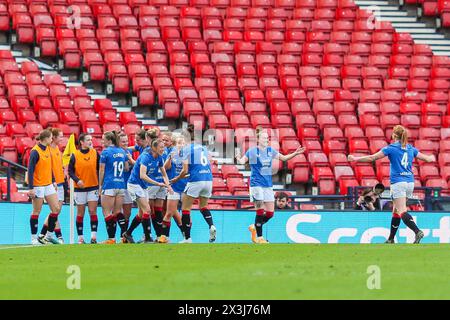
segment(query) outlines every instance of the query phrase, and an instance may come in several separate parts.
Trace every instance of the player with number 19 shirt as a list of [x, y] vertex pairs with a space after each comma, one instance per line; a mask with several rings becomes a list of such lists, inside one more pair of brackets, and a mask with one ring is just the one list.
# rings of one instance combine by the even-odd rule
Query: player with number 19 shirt
[[108, 236], [108, 240], [104, 243], [111, 244], [115, 243], [116, 224], [115, 217], [121, 212], [123, 203], [124, 193], [126, 187], [125, 182], [125, 171], [128, 171], [128, 158], [126, 153], [123, 149], [119, 147], [119, 135], [114, 131], [110, 132], [106, 132], [103, 136], [103, 141], [105, 148], [100, 157], [99, 177], [101, 188], [101, 202], [107, 228]]

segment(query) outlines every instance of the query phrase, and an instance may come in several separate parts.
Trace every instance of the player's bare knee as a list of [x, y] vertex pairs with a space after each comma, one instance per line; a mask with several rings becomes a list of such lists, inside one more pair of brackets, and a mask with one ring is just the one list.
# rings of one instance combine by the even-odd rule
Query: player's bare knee
[[259, 201], [255, 201], [255, 207], [256, 209], [260, 209], [263, 208], [264, 204], [264, 203], [265, 202], [261, 201], [257, 200]]
[[55, 213], [59, 214], [59, 213], [61, 209], [60, 205], [58, 204], [60, 203], [52, 205], [51, 209], [53, 213]]

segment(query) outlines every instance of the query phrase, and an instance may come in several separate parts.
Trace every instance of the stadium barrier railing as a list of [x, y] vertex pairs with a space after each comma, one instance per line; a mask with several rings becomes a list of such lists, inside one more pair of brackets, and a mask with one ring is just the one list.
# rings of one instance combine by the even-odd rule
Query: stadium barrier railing
[[[353, 208], [362, 190], [367, 189], [367, 187], [360, 187], [349, 187], [346, 195], [293, 195], [289, 196], [290, 203], [290, 207], [295, 210], [302, 210], [302, 204], [315, 205], [319, 206], [314, 210], [347, 210]], [[430, 187], [415, 187], [415, 195], [421, 195], [408, 201], [408, 205], [421, 205], [425, 211], [443, 210], [442, 204], [448, 203], [450, 206], [450, 197], [440, 195], [442, 188]], [[0, 170], [6, 171], [7, 189], [6, 196], [2, 200], [11, 201], [11, 178], [22, 175], [25, 176], [27, 169], [26, 167], [0, 156]], [[249, 200], [249, 196], [212, 196], [211, 200], [236, 201], [236, 209], [252, 209], [253, 205], [248, 204]], [[381, 196], [381, 199], [390, 200], [389, 190], [388, 186]]]
[[17, 163], [11, 161], [1, 156], [0, 157], [0, 170], [5, 171], [6, 169], [6, 177], [7, 189], [5, 201], [11, 201], [11, 178], [12, 178], [16, 175], [24, 174], [22, 175], [25, 176], [27, 169], [28, 168]]

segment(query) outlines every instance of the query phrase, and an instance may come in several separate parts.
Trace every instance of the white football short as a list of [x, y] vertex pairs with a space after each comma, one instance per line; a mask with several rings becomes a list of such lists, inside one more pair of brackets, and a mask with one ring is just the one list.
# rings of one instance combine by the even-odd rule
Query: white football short
[[152, 200], [157, 199], [165, 200], [167, 195], [167, 188], [165, 187], [153, 186], [151, 186], [147, 188], [148, 195], [148, 199]]
[[173, 194], [167, 193], [167, 200], [181, 200], [182, 198], [182, 193], [174, 192]]
[[124, 196], [125, 190], [126, 189], [109, 189], [103, 190], [102, 188], [102, 195], [110, 196], [114, 197], [119, 196]]
[[140, 185], [132, 184], [128, 183], [127, 188], [127, 189], [132, 200], [132, 201], [136, 201], [136, 199], [141, 198], [143, 198], [148, 199], [148, 195], [147, 190], [143, 189]]
[[36, 198], [43, 198], [52, 195], [56, 193], [56, 191], [52, 183], [51, 185], [43, 186], [37, 186], [32, 189], [34, 189]]
[[98, 202], [99, 197], [98, 192], [98, 190], [93, 190], [91, 191], [87, 191], [81, 192], [77, 191], [74, 193], [74, 197], [76, 205], [85, 205], [89, 202]]
[[184, 193], [191, 197], [196, 198], [202, 197], [206, 198], [210, 198], [212, 195], [213, 184], [212, 181], [198, 181], [194, 182], [188, 182], [185, 189]]
[[412, 198], [413, 193], [414, 189], [414, 182], [400, 182], [392, 184], [391, 184], [390, 188], [391, 198], [394, 199], [407, 197], [405, 198]]
[[124, 189], [124, 197], [123, 204], [131, 204], [133, 203], [133, 199], [132, 199], [130, 194], [127, 188], [125, 191]]
[[275, 201], [274, 192], [272, 187], [250, 187], [250, 192], [249, 190], [250, 196], [250, 200], [253, 202], [258, 201], [269, 202], [273, 202]]

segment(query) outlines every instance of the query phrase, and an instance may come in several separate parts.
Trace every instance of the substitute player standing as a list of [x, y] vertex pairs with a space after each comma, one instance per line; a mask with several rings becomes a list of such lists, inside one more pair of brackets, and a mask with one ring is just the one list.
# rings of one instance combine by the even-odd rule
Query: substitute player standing
[[[64, 201], [64, 185], [65, 179], [62, 156], [59, 146], [63, 137], [63, 134], [61, 130], [57, 128], [51, 128], [52, 136], [52, 143], [48, 146], [50, 151], [52, 166], [52, 171], [55, 181], [57, 185], [57, 193], [60, 207], [61, 209]], [[59, 221], [57, 219], [56, 225], [54, 230], [57, 240], [50, 238], [50, 242], [55, 243], [63, 244], [64, 242], [62, 235]], [[45, 235], [48, 229], [48, 220], [49, 216], [48, 215], [41, 230], [38, 240], [42, 243]]]
[[238, 153], [235, 158], [240, 165], [249, 162], [251, 171], [249, 192], [251, 201], [255, 203], [256, 212], [255, 223], [249, 227], [252, 235], [252, 241], [255, 243], [268, 243], [263, 237], [263, 225], [269, 221], [273, 217], [275, 206], [274, 207], [275, 199], [273, 190], [272, 173], [272, 166], [274, 158], [283, 161], [287, 161], [304, 152], [306, 149], [300, 146], [295, 152], [287, 155], [283, 155], [276, 150], [269, 146], [269, 137], [268, 132], [259, 127], [256, 130], [257, 146], [249, 149], [242, 158]]
[[180, 243], [192, 243], [190, 232], [191, 230], [191, 219], [190, 215], [192, 206], [195, 199], [199, 199], [200, 210], [209, 227], [210, 235], [209, 241], [213, 243], [216, 239], [216, 228], [213, 223], [213, 219], [211, 213], [207, 207], [208, 201], [212, 194], [212, 183], [213, 179], [210, 162], [208, 158], [208, 150], [203, 146], [195, 142], [194, 129], [194, 125], [189, 125], [185, 134], [185, 139], [190, 143], [182, 150], [183, 156], [183, 168], [179, 175], [172, 180], [170, 184], [175, 184], [189, 174], [188, 181], [182, 197], [182, 223], [185, 239]]
[[119, 213], [121, 214], [125, 187], [124, 171], [125, 172], [129, 170], [127, 153], [119, 146], [119, 136], [115, 131], [103, 133], [103, 139], [104, 149], [100, 157], [99, 176], [99, 181], [100, 187], [99, 192], [101, 195], [101, 203], [107, 229], [108, 238], [103, 244], [116, 244], [115, 237], [117, 224], [116, 223], [116, 218]]
[[33, 147], [30, 156], [28, 168], [28, 180], [29, 190], [28, 195], [32, 200], [33, 210], [30, 218], [31, 236], [31, 242], [34, 246], [40, 244], [37, 237], [38, 223], [38, 218], [42, 208], [45, 199], [49, 206], [51, 211], [48, 220], [48, 229], [44, 238], [44, 242], [51, 242], [51, 235], [54, 231], [58, 215], [61, 210], [56, 190], [57, 187], [52, 172], [52, 164], [50, 151], [48, 147], [52, 141], [52, 132], [48, 129], [42, 131], [39, 135], [39, 143]]
[[412, 163], [415, 158], [427, 162], [431, 162], [435, 161], [434, 155], [426, 155], [420, 152], [414, 147], [408, 143], [408, 134], [406, 129], [402, 125], [398, 125], [393, 128], [392, 139], [393, 143], [383, 148], [378, 152], [368, 156], [356, 157], [352, 155], [347, 156], [350, 162], [373, 162], [388, 156], [390, 163], [390, 184], [391, 196], [393, 200], [393, 214], [391, 222], [391, 230], [390, 235], [386, 243], [394, 243], [394, 238], [399, 226], [401, 219], [415, 234], [415, 238], [414, 243], [419, 243], [425, 234], [419, 229], [411, 216], [407, 211], [407, 199], [412, 197], [414, 189], [414, 175], [412, 169]]
[[74, 179], [75, 185], [75, 202], [77, 206], [77, 213], [76, 224], [79, 244], [84, 244], [85, 242], [83, 236], [83, 220], [86, 206], [87, 204], [90, 217], [91, 227], [91, 243], [93, 244], [97, 243], [96, 236], [98, 224], [97, 212], [98, 198], [99, 200], [98, 191], [99, 185], [98, 180], [99, 158], [98, 152], [92, 147], [92, 138], [89, 134], [81, 133], [78, 140], [80, 148], [74, 152], [71, 156], [68, 169], [70, 178]]

